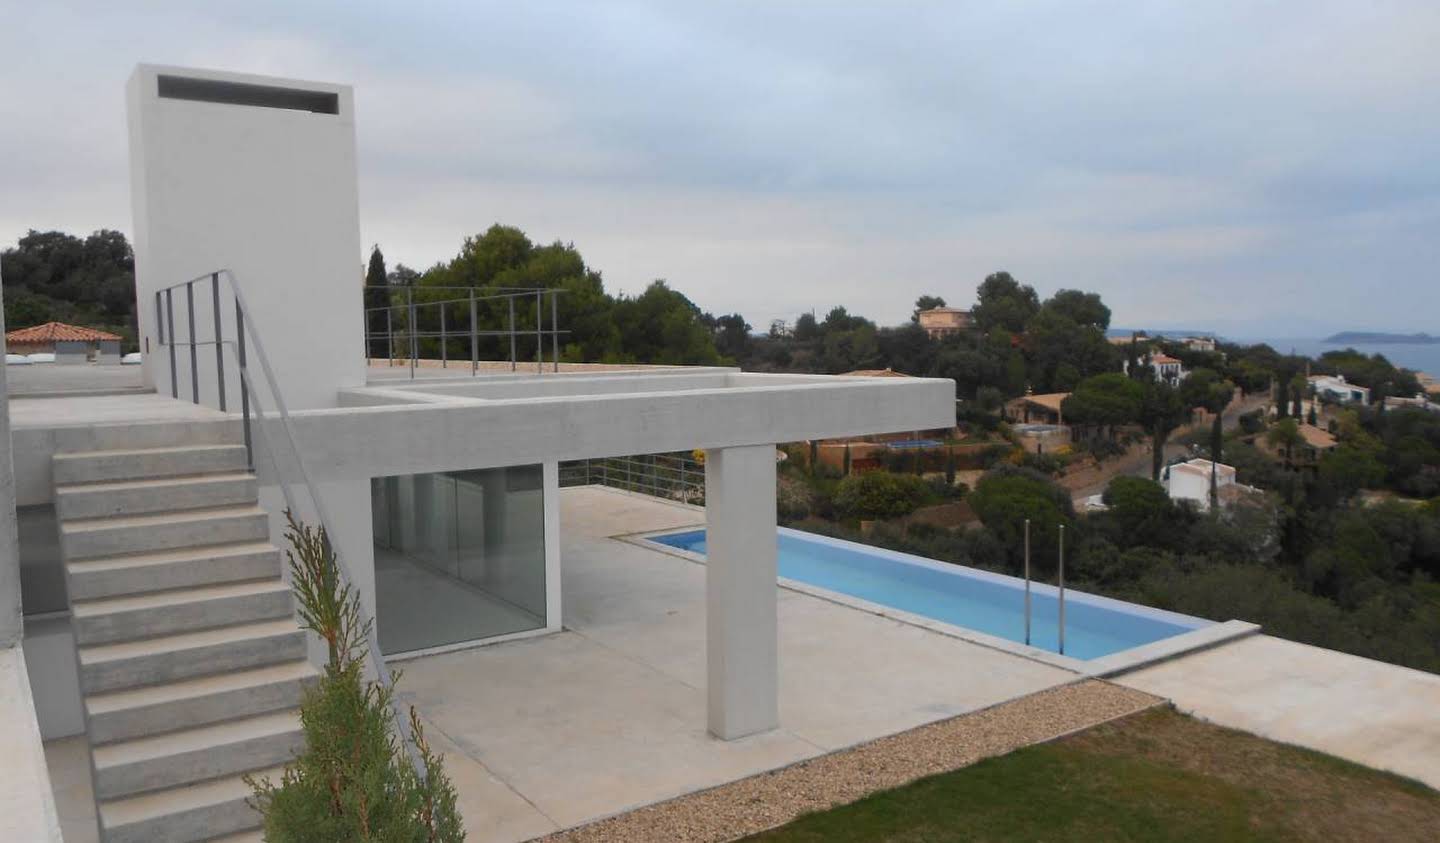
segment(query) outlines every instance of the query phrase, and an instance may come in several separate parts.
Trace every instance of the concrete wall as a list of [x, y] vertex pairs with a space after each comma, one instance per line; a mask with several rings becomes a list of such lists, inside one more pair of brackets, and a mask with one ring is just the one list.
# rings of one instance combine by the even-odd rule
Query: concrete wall
[[4, 772], [0, 776], [0, 841], [50, 841], [60, 843], [62, 836], [36, 717], [37, 706], [28, 682], [24, 652], [18, 646], [0, 647], [0, 758], [4, 759]]
[[[146, 384], [171, 392], [169, 354], [157, 345], [155, 290], [226, 267], [234, 272], [285, 396], [292, 408], [335, 406], [335, 389], [364, 384], [361, 282], [363, 265], [359, 234], [353, 99], [349, 86], [141, 64], [132, 75], [127, 88], [138, 309]], [[338, 114], [161, 97], [161, 76], [333, 95]], [[196, 336], [204, 340], [213, 334], [213, 302], [208, 281], [196, 289]], [[204, 346], [198, 353], [202, 402], [215, 406], [214, 349]], [[188, 340], [187, 303], [182, 289], [174, 294], [175, 334]], [[176, 349], [180, 395], [190, 395], [189, 348]], [[233, 331], [233, 302], [221, 296], [225, 330]], [[226, 383], [231, 392], [239, 388], [233, 371]]]
[[76, 649], [69, 616], [27, 620], [23, 647], [29, 682], [35, 700], [38, 726], [42, 740], [50, 740], [85, 733], [83, 705], [79, 682]]
[[54, 344], [55, 364], [84, 364], [88, 361], [91, 344], [87, 342], [71, 341], [58, 341]]
[[[12, 456], [14, 450], [9, 417], [9, 397], [6, 367], [0, 365], [0, 648], [12, 646], [21, 638], [23, 632], [16, 504], [17, 499], [16, 474]], [[5, 352], [3, 306], [3, 293], [0, 293], [0, 354]]]

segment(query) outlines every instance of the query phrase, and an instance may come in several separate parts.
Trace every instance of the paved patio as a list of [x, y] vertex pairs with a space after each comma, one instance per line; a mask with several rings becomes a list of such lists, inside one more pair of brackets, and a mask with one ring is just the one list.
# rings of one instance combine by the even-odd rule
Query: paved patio
[[137, 365], [52, 364], [8, 365], [6, 370], [7, 388], [11, 398], [35, 395], [80, 395], [119, 391], [144, 392], [142, 367]]
[[1259, 634], [1132, 673], [1113, 680], [1120, 684], [1170, 699], [1179, 710], [1222, 725], [1276, 740], [1315, 749], [1375, 768], [1397, 772], [1440, 789], [1440, 676]]
[[701, 524], [703, 512], [593, 486], [562, 491], [564, 633], [404, 662], [401, 693], [423, 713], [431, 738], [445, 751], [472, 841], [517, 841], [734, 780], [1068, 682], [1076, 677], [1066, 671], [787, 590], [780, 590], [780, 730], [731, 742], [717, 741], [705, 731], [704, 570], [697, 564], [609, 538], [613, 535]]

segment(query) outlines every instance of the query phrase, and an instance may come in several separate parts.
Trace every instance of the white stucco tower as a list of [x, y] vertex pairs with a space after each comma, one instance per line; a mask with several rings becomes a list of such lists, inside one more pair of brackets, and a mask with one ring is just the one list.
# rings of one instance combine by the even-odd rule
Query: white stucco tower
[[[138, 65], [127, 84], [138, 309], [146, 383], [167, 394], [172, 388], [168, 351], [158, 348], [155, 290], [219, 269], [230, 269], [236, 276], [286, 399], [293, 410], [335, 406], [337, 389], [364, 385], [361, 268], [353, 93], [348, 86], [165, 66]], [[196, 334], [210, 339], [213, 303], [207, 291], [197, 293]], [[198, 368], [201, 401], [214, 401], [213, 346], [203, 350], [212, 364]], [[187, 304], [177, 290], [174, 303], [175, 335], [183, 342], [188, 339]], [[191, 396], [189, 349], [182, 350], [176, 381], [181, 398]]]

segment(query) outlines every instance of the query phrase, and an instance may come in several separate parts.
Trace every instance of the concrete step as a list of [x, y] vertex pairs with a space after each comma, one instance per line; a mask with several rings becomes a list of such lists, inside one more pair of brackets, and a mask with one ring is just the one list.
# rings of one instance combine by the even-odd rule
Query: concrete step
[[298, 711], [292, 709], [95, 747], [92, 751], [96, 797], [103, 800], [204, 781], [286, 763], [304, 747], [304, 737]]
[[93, 559], [67, 563], [67, 587], [73, 601], [91, 600], [130, 594], [278, 577], [282, 571], [281, 553], [273, 545], [263, 542], [246, 542], [162, 551], [149, 554]]
[[53, 434], [56, 453], [88, 452], [110, 450], [127, 450], [172, 447], [178, 444], [196, 445], [211, 444], [243, 444], [243, 427], [239, 418], [217, 418], [213, 420], [196, 420], [98, 425], [57, 428]]
[[245, 623], [292, 617], [291, 587], [278, 578], [265, 580], [243, 582], [83, 601], [71, 601], [72, 623], [78, 645], [83, 646], [133, 640]]
[[78, 650], [82, 691], [88, 695], [276, 664], [305, 658], [306, 649], [305, 634], [291, 618], [193, 632], [129, 642], [82, 647]]
[[182, 476], [222, 472], [235, 472], [247, 470], [247, 457], [244, 445], [226, 444], [208, 444], [150, 448], [105, 450], [55, 454], [52, 459], [53, 482], [58, 485]]
[[[253, 790], [237, 775], [196, 784], [100, 803], [98, 809], [106, 843], [190, 843], [223, 835], [241, 833], [259, 828], [262, 819], [246, 802]], [[253, 772], [255, 778], [278, 782], [284, 768], [275, 767]]]
[[57, 487], [55, 491], [56, 512], [61, 521], [156, 513], [257, 503], [257, 485], [254, 475], [246, 471], [193, 476], [139, 480], [130, 480]]
[[203, 677], [174, 683], [92, 695], [85, 698], [90, 741], [96, 745], [215, 723], [230, 719], [298, 707], [307, 684], [320, 675], [308, 662], [301, 660], [276, 665]]
[[269, 535], [268, 515], [255, 504], [192, 510], [181, 512], [78, 520], [60, 523], [61, 550], [66, 561], [238, 542], [264, 541]]

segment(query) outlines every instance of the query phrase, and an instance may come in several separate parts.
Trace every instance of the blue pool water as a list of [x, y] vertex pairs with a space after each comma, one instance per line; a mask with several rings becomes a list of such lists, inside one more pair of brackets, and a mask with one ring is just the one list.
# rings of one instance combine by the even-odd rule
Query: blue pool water
[[[782, 528], [778, 540], [778, 569], [782, 577], [1019, 643], [1024, 643], [1024, 582], [1020, 579]], [[1097, 658], [1211, 625], [1208, 621], [1067, 589], [1066, 594], [1066, 656], [1082, 660]], [[1032, 583], [1031, 645], [1058, 653], [1058, 601], [1055, 587]], [[703, 555], [706, 551], [704, 529], [649, 537], [652, 542]]]
[[938, 447], [944, 444], [942, 441], [934, 439], [914, 439], [912, 440], [904, 440], [894, 441], [886, 443], [887, 447], [894, 449], [917, 449]]

